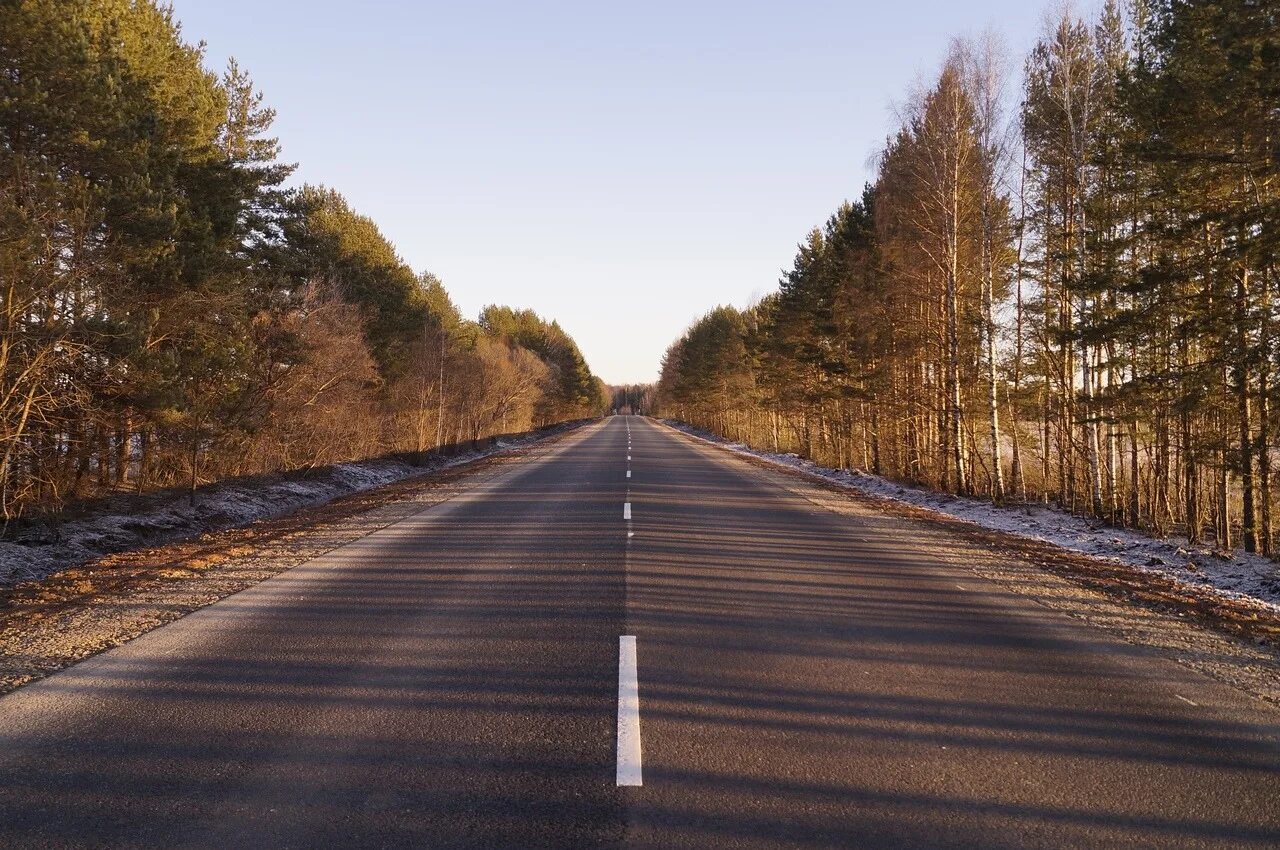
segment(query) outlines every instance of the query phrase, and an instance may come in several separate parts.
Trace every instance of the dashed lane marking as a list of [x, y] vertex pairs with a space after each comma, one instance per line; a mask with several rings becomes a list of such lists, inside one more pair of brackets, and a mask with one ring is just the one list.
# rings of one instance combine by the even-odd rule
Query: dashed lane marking
[[619, 638], [616, 778], [616, 786], [642, 786], [642, 761], [639, 707], [636, 637], [625, 635]]

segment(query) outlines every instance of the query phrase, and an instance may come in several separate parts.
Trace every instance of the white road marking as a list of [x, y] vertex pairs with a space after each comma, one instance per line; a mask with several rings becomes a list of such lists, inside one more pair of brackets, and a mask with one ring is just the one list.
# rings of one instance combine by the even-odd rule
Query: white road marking
[[623, 510], [623, 520], [631, 520], [631, 505], [629, 502], [625, 502]]
[[1198, 707], [1198, 704], [1189, 699], [1178, 694], [1175, 694], [1175, 697], [1192, 706]]
[[636, 636], [620, 636], [619, 651], [616, 768], [616, 785], [621, 786], [642, 786], [642, 762], [639, 708]]
[[631, 470], [628, 469], [626, 472], [626, 476], [627, 478], [631, 478]]
[[627, 460], [631, 462], [632, 458], [630, 454], [627, 455]]

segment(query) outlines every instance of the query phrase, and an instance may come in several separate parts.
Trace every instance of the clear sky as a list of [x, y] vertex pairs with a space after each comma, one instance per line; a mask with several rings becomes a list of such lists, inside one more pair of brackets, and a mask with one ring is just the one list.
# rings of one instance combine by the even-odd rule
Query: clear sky
[[653, 381], [664, 349], [697, 316], [721, 302], [744, 306], [772, 290], [803, 236], [847, 198], [859, 196], [873, 155], [893, 125], [893, 108], [919, 79], [936, 71], [951, 37], [993, 28], [1004, 36], [1015, 69], [1042, 26], [1045, 0], [861, 2], [697, 2], [534, 2], [371, 0], [173, 0], [187, 40], [206, 40], [211, 65], [237, 56], [279, 113], [275, 127], [288, 161], [299, 163], [297, 180], [332, 185], [375, 221], [413, 267], [438, 274], [464, 313], [473, 317], [488, 302], [531, 308], [558, 321], [577, 339], [594, 371], [610, 383]]

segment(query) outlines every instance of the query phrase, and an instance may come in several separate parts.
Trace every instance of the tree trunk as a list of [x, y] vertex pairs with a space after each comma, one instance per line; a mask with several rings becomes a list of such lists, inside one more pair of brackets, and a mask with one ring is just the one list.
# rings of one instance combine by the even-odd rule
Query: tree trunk
[[992, 282], [988, 271], [988, 278], [983, 287], [983, 306], [985, 324], [990, 439], [992, 490], [992, 499], [997, 505], [1005, 500], [1005, 486], [1000, 448], [1000, 431], [995, 337], [996, 329], [993, 313]]
[[1264, 279], [1261, 316], [1258, 391], [1258, 410], [1259, 430], [1257, 446], [1259, 477], [1261, 524], [1260, 547], [1264, 554], [1271, 555], [1273, 534], [1271, 505], [1270, 422], [1270, 361], [1271, 356], [1269, 315], [1271, 307], [1269, 282]]
[[1242, 544], [1246, 552], [1253, 553], [1258, 551], [1255, 501], [1251, 397], [1249, 383], [1249, 352], [1247, 299], [1248, 295], [1248, 273], [1245, 269], [1239, 277], [1237, 283], [1235, 312], [1238, 338], [1238, 351], [1236, 356], [1238, 424], [1239, 434], [1239, 468], [1241, 476], [1242, 498]]
[[1193, 544], [1201, 542], [1202, 532], [1199, 499], [1198, 463], [1195, 450], [1192, 444], [1192, 432], [1190, 414], [1184, 411], [1181, 417], [1182, 443], [1182, 457], [1184, 477], [1184, 503], [1186, 534], [1188, 541]]

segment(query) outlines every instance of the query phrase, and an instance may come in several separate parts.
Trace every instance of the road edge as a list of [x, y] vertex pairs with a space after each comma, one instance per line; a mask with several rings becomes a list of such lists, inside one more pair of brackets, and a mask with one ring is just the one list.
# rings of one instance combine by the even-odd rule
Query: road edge
[[562, 448], [562, 442], [586, 432], [602, 420], [589, 420], [513, 449], [506, 449], [445, 468], [343, 496], [274, 518], [212, 532], [195, 538], [105, 556], [14, 587], [0, 608], [0, 696], [128, 642], [398, 522], [452, 500], [510, 470], [524, 468]]
[[[845, 515], [867, 512], [894, 517], [954, 536], [971, 547], [993, 556], [993, 564], [971, 563], [958, 564], [1022, 597], [1090, 623], [1134, 645], [1146, 647], [1269, 703], [1280, 706], [1280, 622], [1263, 621], [1256, 609], [1232, 610], [1228, 600], [1215, 596], [1207, 600], [1182, 592], [1186, 587], [1156, 575], [1065, 550], [1052, 544], [994, 530], [923, 508], [872, 496], [807, 471], [749, 454], [651, 418], [650, 422], [698, 447], [707, 449], [759, 472], [780, 474], [760, 477], [822, 509]], [[1088, 600], [1066, 605], [1049, 592], [1053, 583], [1063, 583], [1089, 596]], [[1029, 586], [1026, 577], [1034, 571], [1045, 579]], [[1003, 560], [1020, 566], [1012, 571], [1001, 566]]]

